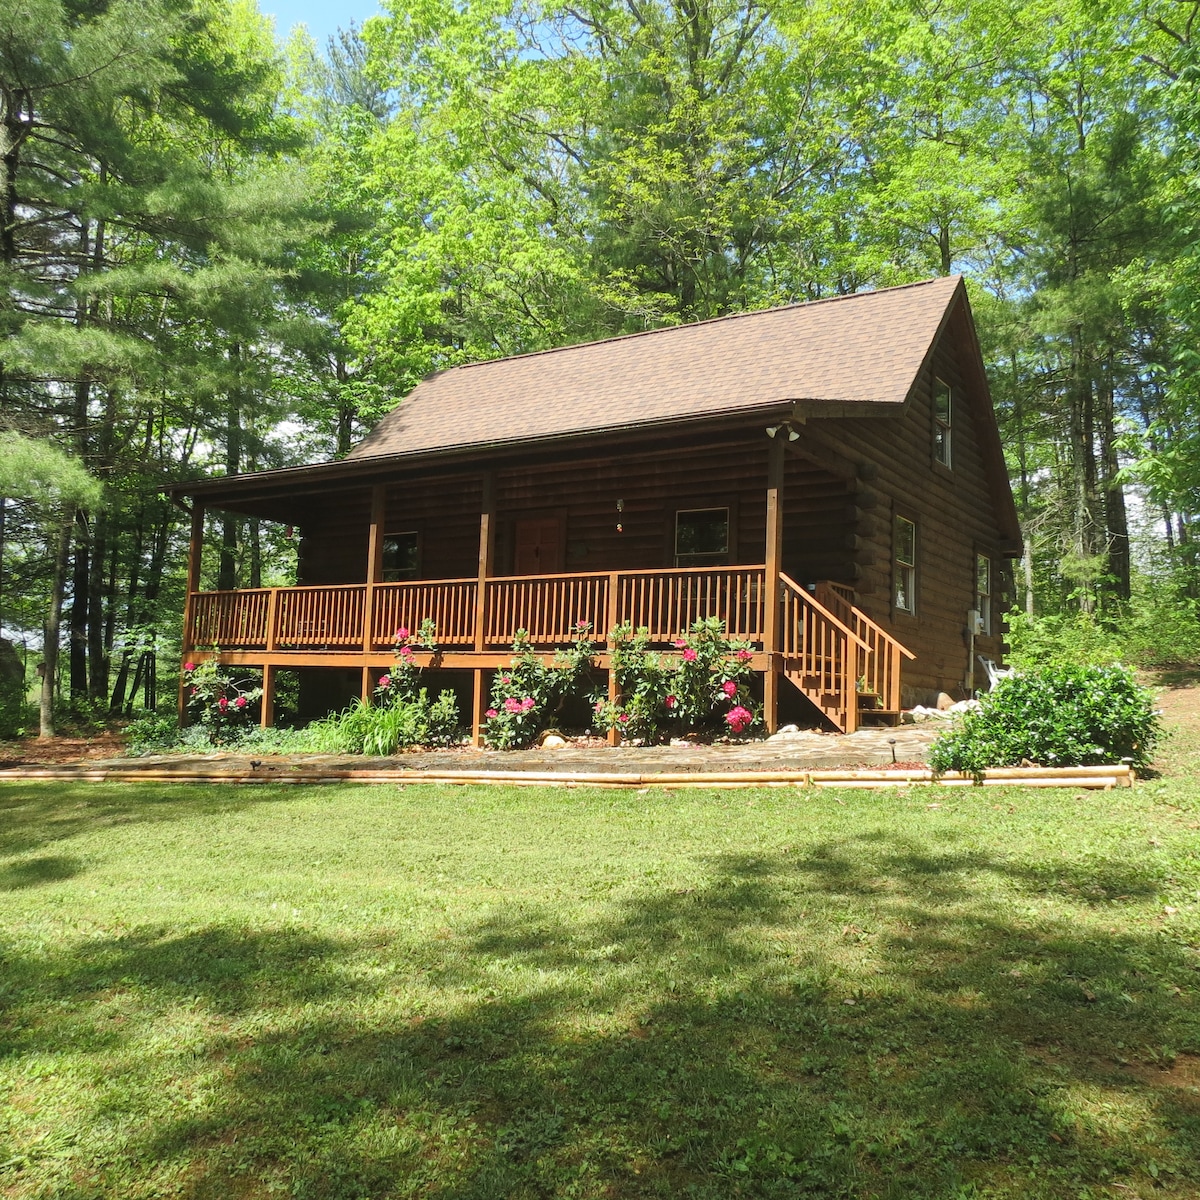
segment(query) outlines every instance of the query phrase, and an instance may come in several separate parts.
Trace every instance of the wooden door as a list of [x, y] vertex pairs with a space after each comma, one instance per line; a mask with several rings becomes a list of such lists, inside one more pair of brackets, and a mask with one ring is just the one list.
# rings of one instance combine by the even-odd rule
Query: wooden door
[[514, 552], [514, 575], [540, 575], [557, 573], [563, 571], [563, 525], [560, 517], [518, 519], [515, 523]]

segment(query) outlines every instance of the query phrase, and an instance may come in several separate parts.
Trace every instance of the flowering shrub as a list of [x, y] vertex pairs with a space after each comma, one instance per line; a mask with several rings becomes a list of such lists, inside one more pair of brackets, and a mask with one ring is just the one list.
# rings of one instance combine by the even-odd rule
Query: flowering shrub
[[585, 698], [595, 708], [599, 694], [594, 665], [595, 648], [589, 623], [580, 621], [575, 627], [576, 638], [570, 647], [557, 649], [550, 665], [533, 649], [524, 630], [519, 630], [513, 644], [514, 657], [508, 669], [497, 672], [493, 680], [486, 717], [485, 735], [488, 745], [500, 749], [522, 748], [531, 744], [540, 732], [557, 719], [566, 700], [571, 697]]
[[184, 665], [184, 684], [188, 710], [193, 720], [204, 727], [211, 743], [218, 744], [234, 741], [250, 723], [262, 694], [262, 686], [255, 686], [251, 680], [235, 678], [228, 669], [217, 662], [215, 655], [199, 664], [189, 662]]
[[653, 743], [666, 740], [672, 735], [689, 731], [725, 732], [741, 736], [758, 721], [749, 693], [752, 653], [747, 644], [725, 636], [723, 623], [715, 617], [697, 621], [687, 635], [672, 643], [678, 655], [650, 651], [648, 630], [623, 626], [613, 631], [612, 669], [616, 672], [620, 702], [602, 704], [597, 712], [602, 724], [629, 737]]
[[381, 677], [374, 691], [372, 705], [357, 703], [336, 717], [328, 718], [326, 733], [344, 752], [374, 755], [388, 755], [409, 746], [448, 746], [459, 741], [459, 715], [453, 691], [440, 692], [436, 701], [431, 701], [427, 689], [420, 686], [422, 671], [415, 656], [417, 651], [437, 653], [435, 623], [428, 617], [414, 634], [402, 626], [395, 633], [395, 666]]

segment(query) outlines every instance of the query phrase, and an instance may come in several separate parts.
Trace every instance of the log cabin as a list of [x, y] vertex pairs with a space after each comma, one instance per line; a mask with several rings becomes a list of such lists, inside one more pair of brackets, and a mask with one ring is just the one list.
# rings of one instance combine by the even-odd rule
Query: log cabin
[[[471, 683], [474, 739], [479, 742], [491, 673], [508, 663], [518, 628], [548, 655], [583, 620], [602, 638], [619, 625], [643, 626], [664, 650], [698, 618], [714, 616], [753, 647], [767, 729], [776, 729], [782, 708], [848, 731], [944, 692], [963, 697], [975, 687], [978, 657], [1002, 659], [1002, 601], [1009, 560], [1021, 551], [1020, 531], [966, 290], [961, 277], [949, 277], [455, 367], [423, 381], [341, 461], [185, 483], [171, 489], [193, 516], [182, 654], [197, 661], [209, 655], [264, 671], [263, 724], [272, 723], [276, 672], [299, 668], [307, 694], [332, 707], [350, 677], [365, 700], [393, 661], [395, 629], [434, 621], [438, 651], [426, 664]], [[204, 515], [214, 509], [286, 523], [301, 531], [295, 587], [200, 591]], [[606, 669], [611, 643], [602, 643], [598, 664]]]

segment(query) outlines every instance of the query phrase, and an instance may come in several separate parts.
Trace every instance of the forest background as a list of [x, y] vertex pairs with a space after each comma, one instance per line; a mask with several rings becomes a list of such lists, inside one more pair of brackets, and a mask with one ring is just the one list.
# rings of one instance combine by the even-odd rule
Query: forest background
[[[159, 492], [170, 480], [275, 467], [340, 455], [426, 373], [458, 363], [957, 272], [967, 275], [1026, 539], [1008, 599], [1039, 621], [1132, 644], [1151, 658], [1200, 656], [1200, 230], [1200, 1], [984, 0], [584, 0], [578, 2], [410, 0], [318, 47], [300, 31], [283, 44], [250, 0], [0, 0], [0, 618], [8, 664], [44, 662], [63, 702], [81, 714], [122, 713], [141, 701], [158, 658], [169, 690], [183, 602], [186, 517]], [[220, 514], [209, 520], [206, 587], [294, 582], [295, 531]]]

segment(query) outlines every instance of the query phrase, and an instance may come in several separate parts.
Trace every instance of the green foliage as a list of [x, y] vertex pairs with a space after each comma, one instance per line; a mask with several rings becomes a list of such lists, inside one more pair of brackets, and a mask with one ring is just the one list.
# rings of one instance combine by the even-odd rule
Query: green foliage
[[23, 736], [31, 729], [36, 728], [37, 716], [35, 706], [28, 701], [26, 686], [24, 680], [0, 674], [0, 739], [11, 739]]
[[749, 644], [726, 637], [722, 620], [710, 618], [696, 621], [687, 635], [676, 640], [673, 655], [650, 650], [648, 630], [623, 626], [614, 631], [612, 662], [621, 696], [617, 702], [604, 704], [599, 712], [603, 724], [620, 729], [624, 736], [650, 743], [664, 741], [676, 734], [688, 732], [744, 734], [761, 720], [747, 688], [753, 676]]
[[126, 752], [134, 757], [170, 751], [179, 747], [181, 731], [175, 714], [146, 713], [125, 725]]
[[543, 730], [556, 724], [568, 702], [574, 700], [587, 705], [594, 713], [599, 702], [599, 691], [594, 662], [595, 647], [589, 623], [581, 622], [575, 626], [577, 637], [570, 647], [556, 649], [550, 664], [533, 649], [524, 630], [518, 631], [513, 646], [514, 657], [509, 667], [496, 673], [493, 679], [486, 719], [485, 735], [488, 745], [500, 749], [514, 749], [529, 746]]
[[248, 678], [238, 678], [225, 666], [219, 663], [215, 655], [197, 664], [185, 663], [185, 694], [189, 715], [207, 731], [210, 741], [215, 745], [234, 744], [256, 715], [256, 706], [262, 695], [262, 687]]
[[929, 761], [934, 771], [962, 771], [977, 775], [989, 767], [1016, 766], [1027, 760], [1048, 767], [1106, 764], [1129, 758], [1135, 767], [1146, 767], [1161, 730], [1150, 693], [1138, 685], [1129, 670], [1118, 666], [1078, 666], [1062, 665], [1024, 671], [1003, 679], [980, 702], [980, 708], [966, 713], [957, 728], [939, 737], [931, 749]]
[[1093, 614], [1075, 612], [1030, 616], [1022, 611], [1015, 610], [1007, 614], [1009, 652], [1007, 659], [1009, 664], [1021, 670], [1032, 669], [1047, 665], [1060, 666], [1111, 666], [1125, 658], [1126, 642], [1117, 632], [1101, 623]]
[[434, 702], [430, 700], [426, 689], [421, 689], [411, 698], [394, 697], [387, 703], [365, 704], [357, 700], [344, 712], [313, 723], [303, 733], [303, 741], [292, 748], [299, 751], [303, 745], [315, 752], [387, 756], [412, 746], [451, 746], [460, 741], [460, 725], [456, 699], [451, 691], [443, 691]]
[[48, 441], [26, 437], [14, 431], [0, 431], [0, 496], [27, 499], [54, 510], [66, 507], [87, 507], [99, 503], [102, 492], [101, 484], [91, 476], [84, 465]]

